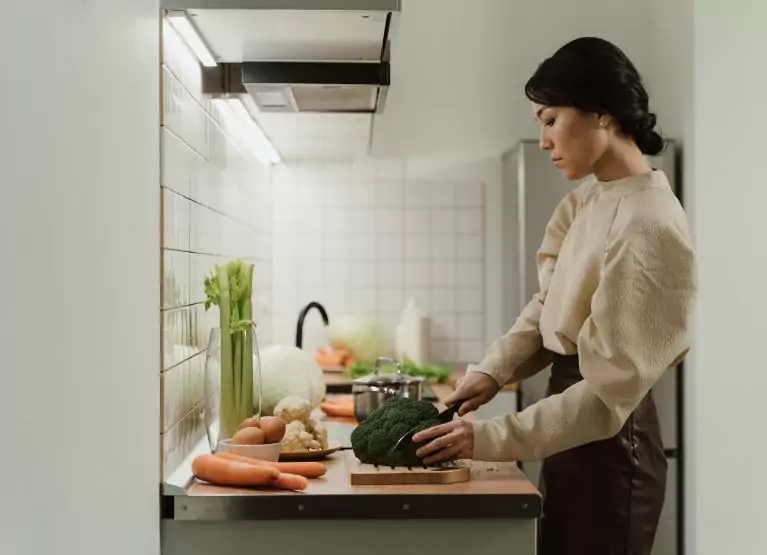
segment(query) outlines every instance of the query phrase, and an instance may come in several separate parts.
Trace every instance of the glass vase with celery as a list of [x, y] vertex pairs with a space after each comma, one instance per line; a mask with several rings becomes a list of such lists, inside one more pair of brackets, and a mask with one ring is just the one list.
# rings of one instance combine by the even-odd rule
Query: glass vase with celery
[[252, 298], [253, 266], [236, 259], [224, 265], [215, 265], [204, 282], [206, 312], [213, 306], [219, 307], [219, 327], [211, 330], [206, 357], [205, 397], [206, 421], [209, 442], [212, 450], [216, 449], [219, 441], [232, 438], [241, 422], [250, 417], [260, 417], [261, 404], [260, 385], [260, 363], [252, 310]]

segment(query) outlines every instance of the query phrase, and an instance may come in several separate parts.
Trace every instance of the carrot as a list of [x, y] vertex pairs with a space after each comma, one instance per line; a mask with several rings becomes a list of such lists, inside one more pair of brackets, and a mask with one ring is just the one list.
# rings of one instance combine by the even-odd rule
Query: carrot
[[315, 360], [320, 366], [329, 367], [348, 366], [349, 364], [353, 364], [353, 358], [348, 350], [330, 348], [318, 347], [315, 352]]
[[276, 469], [283, 473], [293, 474], [309, 478], [318, 478], [322, 476], [326, 473], [326, 469], [324, 465], [318, 462], [307, 461], [305, 462], [273, 462], [250, 458], [232, 453], [222, 453], [216, 453], [216, 456], [229, 460], [239, 462], [245, 464], [268, 466]]
[[241, 486], [239, 487], [274, 485], [280, 476], [280, 471], [274, 467], [247, 464], [238, 461], [226, 460], [220, 457], [206, 454], [196, 457], [192, 464], [193, 473], [198, 479], [215, 485], [228, 486]]
[[354, 411], [354, 403], [343, 403], [323, 402], [319, 405], [322, 411], [329, 416], [353, 418], [355, 416]]
[[308, 486], [308, 481], [306, 477], [287, 473], [280, 474], [275, 483], [275, 486], [283, 489], [300, 491], [301, 490], [305, 490]]
[[349, 404], [354, 405], [354, 395], [332, 395], [327, 397], [323, 401], [324, 403], [345, 405]]

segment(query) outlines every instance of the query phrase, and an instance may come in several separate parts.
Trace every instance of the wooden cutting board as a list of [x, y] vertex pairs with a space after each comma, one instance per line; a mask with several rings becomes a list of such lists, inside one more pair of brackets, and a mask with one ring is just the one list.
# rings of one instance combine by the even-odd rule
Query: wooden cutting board
[[363, 464], [354, 456], [353, 451], [344, 451], [352, 485], [413, 485], [436, 484], [449, 484], [470, 481], [470, 468], [454, 466], [435, 468], [413, 468], [409, 470], [405, 468], [394, 468]]

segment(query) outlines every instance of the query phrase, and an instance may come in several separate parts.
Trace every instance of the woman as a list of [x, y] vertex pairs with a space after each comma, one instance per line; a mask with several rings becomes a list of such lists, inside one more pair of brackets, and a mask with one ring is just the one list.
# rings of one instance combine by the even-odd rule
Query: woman
[[429, 441], [418, 451], [426, 463], [469, 458], [488, 461], [543, 460], [541, 487], [544, 499], [539, 552], [546, 555], [650, 554], [664, 499], [667, 467], [651, 388], [666, 369], [680, 363], [688, 349], [688, 326], [696, 289], [694, 254], [685, 215], [664, 174], [647, 166], [644, 155], [657, 155], [664, 147], [639, 74], [627, 57], [611, 43], [595, 38], [581, 38], [566, 45], [541, 64], [525, 88], [541, 130], [540, 147], [549, 152], [553, 163], [570, 181], [590, 177], [561, 202], [548, 225], [538, 257], [540, 292], [533, 297], [509, 332], [491, 345], [482, 363], [470, 367], [447, 402], [462, 401], [462, 416], [489, 401], [504, 384], [522, 380], [553, 364], [547, 397], [522, 412], [472, 424], [460, 418], [416, 435], [415, 442]]

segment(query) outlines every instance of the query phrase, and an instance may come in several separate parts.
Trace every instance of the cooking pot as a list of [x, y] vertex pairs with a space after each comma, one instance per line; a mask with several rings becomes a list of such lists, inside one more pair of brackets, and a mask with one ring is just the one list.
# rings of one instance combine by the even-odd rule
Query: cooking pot
[[[396, 360], [386, 357], [381, 357], [376, 360], [372, 374], [353, 380], [352, 390], [354, 401], [354, 411], [356, 419], [360, 422], [364, 420], [377, 408], [391, 397], [403, 397], [421, 400], [423, 377], [415, 377], [402, 374], [401, 365]], [[380, 374], [379, 369], [382, 363], [394, 364], [397, 369], [396, 374]]]

